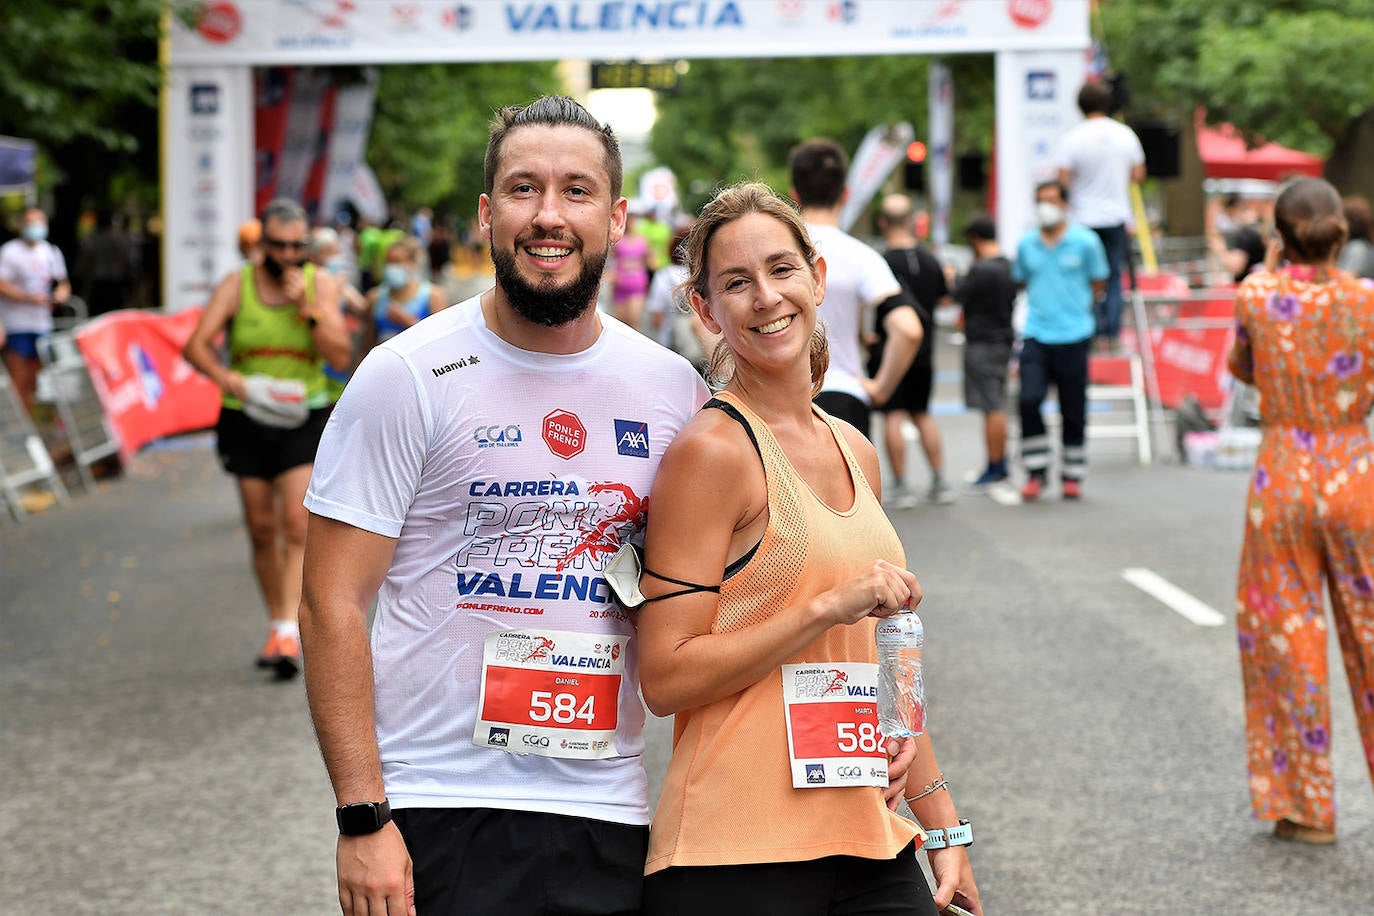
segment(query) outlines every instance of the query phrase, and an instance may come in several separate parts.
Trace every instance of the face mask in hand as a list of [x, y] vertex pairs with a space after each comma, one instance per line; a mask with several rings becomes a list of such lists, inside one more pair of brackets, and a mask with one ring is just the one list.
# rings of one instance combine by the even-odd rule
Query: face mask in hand
[[1051, 228], [1060, 224], [1063, 220], [1064, 216], [1062, 208], [1058, 205], [1050, 202], [1042, 201], [1036, 204], [1036, 212], [1038, 224], [1043, 228]]
[[388, 264], [383, 271], [383, 284], [392, 289], [399, 289], [407, 285], [411, 278], [410, 272], [404, 265], [396, 264]]

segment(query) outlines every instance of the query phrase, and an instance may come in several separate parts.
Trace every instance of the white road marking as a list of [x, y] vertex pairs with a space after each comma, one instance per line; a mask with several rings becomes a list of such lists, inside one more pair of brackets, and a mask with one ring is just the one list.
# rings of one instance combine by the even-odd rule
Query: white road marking
[[1218, 611], [1147, 568], [1125, 568], [1121, 574], [1123, 579], [1161, 602], [1188, 620], [1200, 626], [1222, 626], [1227, 619]]

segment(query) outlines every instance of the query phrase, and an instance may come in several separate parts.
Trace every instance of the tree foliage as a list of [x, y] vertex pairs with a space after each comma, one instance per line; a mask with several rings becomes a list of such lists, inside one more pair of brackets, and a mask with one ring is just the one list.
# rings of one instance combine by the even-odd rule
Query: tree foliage
[[382, 68], [367, 158], [389, 200], [411, 210], [425, 205], [466, 217], [476, 213], [476, 200], [482, 189], [482, 164], [491, 116], [502, 106], [523, 103], [545, 93], [562, 91], [553, 63], [510, 63], [506, 64], [437, 64]]
[[[716, 186], [747, 178], [759, 178], [780, 190], [787, 188], [786, 157], [792, 145], [819, 135], [833, 139], [852, 152], [873, 125], [911, 121], [919, 138], [926, 134], [928, 58], [909, 56], [878, 57], [800, 58], [693, 61], [675, 95], [662, 97], [650, 144], [655, 159], [673, 169], [684, 192], [684, 203], [694, 209]], [[988, 150], [992, 130], [992, 64], [988, 55], [973, 55], [949, 59], [955, 73], [956, 150]]]
[[1324, 155], [1343, 137], [1351, 121], [1374, 104], [1374, 71], [1364, 64], [1374, 43], [1374, 27], [1369, 0], [1208, 0], [1110, 0], [1099, 6], [1111, 66], [1131, 79], [1135, 109], [1187, 119], [1196, 107], [1205, 107], [1209, 122], [1230, 122], [1254, 139], [1259, 137]]

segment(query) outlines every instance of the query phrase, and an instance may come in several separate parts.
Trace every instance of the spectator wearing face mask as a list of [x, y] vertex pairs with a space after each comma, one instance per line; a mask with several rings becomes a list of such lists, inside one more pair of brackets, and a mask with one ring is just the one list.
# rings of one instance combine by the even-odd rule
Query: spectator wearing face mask
[[1107, 253], [1095, 232], [1068, 219], [1066, 187], [1056, 180], [1040, 184], [1036, 190], [1037, 226], [1020, 239], [1011, 277], [1026, 288], [1028, 310], [1020, 359], [1020, 388], [1018, 402], [1021, 425], [1021, 454], [1028, 476], [1021, 495], [1024, 502], [1036, 501], [1045, 485], [1052, 456], [1041, 409], [1051, 383], [1056, 387], [1062, 421], [1061, 481], [1064, 499], [1079, 499], [1086, 462], [1086, 401], [1089, 350], [1095, 331], [1094, 305], [1110, 275]]
[[47, 242], [48, 222], [46, 214], [39, 208], [29, 208], [24, 214], [20, 238], [11, 240], [0, 247], [0, 322], [9, 334], [0, 347], [4, 362], [25, 410], [31, 410], [40, 366], [38, 341], [53, 331], [53, 309], [67, 301], [71, 291], [65, 261], [60, 250]]
[[381, 274], [381, 285], [371, 291], [369, 297], [376, 328], [376, 344], [389, 339], [429, 315], [446, 307], [447, 303], [442, 287], [421, 278], [422, 248], [418, 240], [408, 236], [392, 244], [387, 250], [385, 261]]

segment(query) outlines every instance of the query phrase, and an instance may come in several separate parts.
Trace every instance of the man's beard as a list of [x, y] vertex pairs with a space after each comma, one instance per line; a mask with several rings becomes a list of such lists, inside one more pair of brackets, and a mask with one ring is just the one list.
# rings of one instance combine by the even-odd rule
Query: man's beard
[[[558, 287], [552, 277], [546, 277], [532, 285], [518, 271], [514, 251], [498, 250], [493, 243], [490, 248], [497, 283], [518, 315], [534, 323], [548, 327], [560, 327], [578, 318], [596, 301], [607, 256], [606, 252], [590, 256], [583, 253], [583, 265], [579, 275], [567, 284]], [[516, 249], [522, 244], [517, 239]]]

